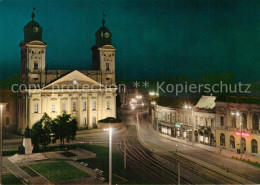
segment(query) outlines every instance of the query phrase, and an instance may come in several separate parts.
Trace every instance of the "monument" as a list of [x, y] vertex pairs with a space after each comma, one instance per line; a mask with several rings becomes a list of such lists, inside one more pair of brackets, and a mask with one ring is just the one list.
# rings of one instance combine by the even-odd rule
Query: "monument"
[[39, 153], [32, 153], [33, 149], [33, 147], [29, 132], [29, 128], [27, 127], [25, 131], [25, 139], [24, 137], [22, 146], [24, 147], [24, 154], [16, 154], [8, 158], [11, 162], [15, 163], [20, 162], [26, 162], [42, 160], [47, 159], [43, 154]]

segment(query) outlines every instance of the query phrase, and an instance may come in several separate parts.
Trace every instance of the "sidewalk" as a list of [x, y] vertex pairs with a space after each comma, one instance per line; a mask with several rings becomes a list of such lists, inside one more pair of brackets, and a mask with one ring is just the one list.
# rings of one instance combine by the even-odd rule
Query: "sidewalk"
[[[240, 158], [240, 154], [236, 154], [238, 153], [231, 151], [222, 149], [221, 153], [220, 155], [219, 149], [215, 147], [202, 144], [198, 143], [194, 143], [193, 146], [192, 143], [189, 141], [180, 139], [172, 137], [168, 135], [163, 134], [154, 130], [150, 124], [149, 125], [149, 130], [153, 132], [154, 133], [158, 134], [159, 136], [167, 139], [170, 140], [181, 143], [192, 146], [192, 147], [197, 147], [204, 150], [215, 153], [216, 154], [229, 158], [235, 157]], [[244, 159], [248, 160], [248, 159], [252, 162], [256, 162], [260, 163], [260, 157], [247, 154], [243, 154], [242, 157]]]

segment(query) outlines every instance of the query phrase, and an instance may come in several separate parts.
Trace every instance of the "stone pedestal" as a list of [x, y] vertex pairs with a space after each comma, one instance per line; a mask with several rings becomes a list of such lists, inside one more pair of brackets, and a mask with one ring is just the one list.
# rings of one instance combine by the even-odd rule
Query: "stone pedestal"
[[32, 154], [33, 148], [32, 143], [30, 138], [24, 138], [23, 141], [23, 145], [25, 148], [25, 154], [28, 155]]
[[15, 163], [20, 162], [28, 162], [42, 160], [48, 159], [42, 154], [40, 153], [33, 153], [32, 155], [32, 152], [33, 148], [32, 143], [30, 138], [24, 138], [23, 141], [23, 145], [25, 148], [25, 154], [23, 155], [16, 154], [8, 158], [11, 162]]

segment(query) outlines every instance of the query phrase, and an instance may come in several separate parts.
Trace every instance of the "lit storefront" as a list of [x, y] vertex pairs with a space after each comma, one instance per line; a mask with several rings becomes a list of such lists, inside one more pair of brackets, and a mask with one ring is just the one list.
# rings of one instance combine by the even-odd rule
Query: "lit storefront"
[[[243, 153], [258, 155], [260, 154], [260, 146], [259, 148], [260, 142], [260, 138], [258, 134], [254, 134], [247, 132], [242, 132], [242, 135], [240, 131], [228, 131], [223, 129], [218, 129], [216, 133], [216, 139], [217, 147], [230, 150], [235, 152], [238, 153], [242, 152]], [[239, 146], [242, 145], [242, 147]]]

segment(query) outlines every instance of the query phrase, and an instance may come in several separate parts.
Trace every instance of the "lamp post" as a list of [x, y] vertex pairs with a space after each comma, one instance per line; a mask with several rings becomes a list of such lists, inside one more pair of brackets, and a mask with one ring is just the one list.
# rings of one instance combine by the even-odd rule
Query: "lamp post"
[[3, 142], [2, 137], [2, 133], [3, 117], [3, 109], [5, 105], [6, 107], [7, 103], [0, 103], [0, 185], [2, 185], [2, 146]]
[[112, 133], [113, 129], [111, 127], [107, 129], [103, 129], [106, 131], [109, 131], [109, 185], [112, 185]]
[[192, 121], [193, 117], [193, 107], [190, 105], [186, 105], [185, 103], [184, 108], [185, 109], [190, 109], [191, 111], [192, 116], [191, 114], [192, 129], [192, 140], [191, 138], [192, 142], [192, 146], [194, 143], [194, 122]]
[[231, 115], [238, 117], [239, 117], [240, 129], [240, 156], [242, 160], [242, 118], [239, 112], [238, 111], [236, 112], [231, 112]]

